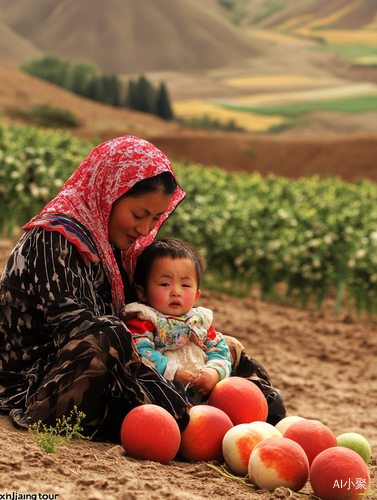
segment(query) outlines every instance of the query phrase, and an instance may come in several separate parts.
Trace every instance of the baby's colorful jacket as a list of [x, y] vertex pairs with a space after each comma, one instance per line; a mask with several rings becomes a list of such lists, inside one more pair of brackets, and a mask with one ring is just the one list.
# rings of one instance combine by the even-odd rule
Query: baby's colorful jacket
[[193, 308], [186, 314], [180, 317], [165, 315], [144, 304], [135, 302], [124, 306], [122, 313], [122, 317], [126, 325], [131, 332], [137, 348], [141, 355], [153, 363], [157, 371], [166, 378], [173, 380], [177, 369], [184, 369], [198, 373], [202, 366], [213, 368], [219, 372], [219, 381], [230, 376], [231, 364], [229, 349], [222, 334], [215, 331], [212, 325], [213, 315], [211, 310], [201, 307]]

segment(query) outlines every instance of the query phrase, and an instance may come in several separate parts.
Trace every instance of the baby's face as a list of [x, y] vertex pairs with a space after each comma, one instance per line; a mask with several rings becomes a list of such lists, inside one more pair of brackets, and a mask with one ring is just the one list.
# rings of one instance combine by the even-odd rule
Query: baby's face
[[157, 259], [153, 262], [145, 293], [146, 299], [149, 306], [167, 315], [180, 316], [186, 313], [192, 308], [200, 293], [197, 287], [196, 269], [193, 261], [187, 258], [179, 259], [181, 258], [173, 259], [169, 257], [166, 257]]

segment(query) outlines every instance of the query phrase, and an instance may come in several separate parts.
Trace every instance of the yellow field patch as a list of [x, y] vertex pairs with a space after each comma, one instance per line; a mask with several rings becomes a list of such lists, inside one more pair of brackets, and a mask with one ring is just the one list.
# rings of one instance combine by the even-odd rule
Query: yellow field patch
[[306, 84], [313, 85], [313, 78], [307, 76], [295, 74], [276, 74], [272, 75], [247, 76], [236, 78], [232, 78], [225, 80], [225, 83], [231, 86], [238, 87], [249, 87], [272, 86], [289, 86]]
[[357, 64], [364, 65], [377, 65], [377, 55], [371, 55], [369, 56], [362, 56], [358, 58], [354, 59]]
[[223, 124], [227, 124], [230, 120], [234, 120], [235, 124], [247, 131], [252, 132], [266, 132], [271, 128], [287, 122], [286, 118], [278, 115], [274, 116], [265, 116], [254, 113], [249, 113], [225, 109], [219, 106], [200, 100], [188, 100], [186, 101], [178, 101], [173, 103], [173, 110], [175, 115], [179, 118], [186, 119], [195, 118], [199, 119], [206, 116], [214, 120], [218, 120]]
[[367, 30], [313, 30], [302, 28], [294, 31], [298, 34], [308, 37], [316, 36], [324, 39], [326, 43], [334, 45], [354, 45], [377, 46], [377, 31]]

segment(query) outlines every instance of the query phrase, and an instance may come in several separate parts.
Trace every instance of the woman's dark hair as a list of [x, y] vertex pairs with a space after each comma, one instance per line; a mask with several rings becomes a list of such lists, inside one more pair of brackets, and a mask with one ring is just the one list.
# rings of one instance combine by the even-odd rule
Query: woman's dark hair
[[199, 288], [201, 277], [206, 267], [206, 261], [199, 251], [195, 247], [188, 243], [178, 239], [170, 238], [161, 238], [153, 242], [147, 247], [143, 251], [138, 258], [134, 275], [134, 283], [146, 289], [147, 282], [150, 274], [150, 271], [154, 261], [159, 258], [169, 257], [173, 259], [182, 259], [189, 258], [194, 264], [196, 269], [197, 287]]
[[176, 193], [178, 185], [172, 173], [168, 171], [162, 173], [155, 176], [144, 179], [138, 182], [121, 197], [137, 197], [142, 195], [148, 193], [161, 190], [164, 195], [172, 195]]

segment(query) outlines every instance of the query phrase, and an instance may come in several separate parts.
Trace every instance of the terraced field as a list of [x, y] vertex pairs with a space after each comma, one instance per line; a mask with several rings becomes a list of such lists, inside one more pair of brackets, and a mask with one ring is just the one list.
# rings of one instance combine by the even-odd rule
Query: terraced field
[[175, 115], [185, 120], [189, 120], [194, 118], [201, 119], [205, 116], [211, 120], [218, 120], [221, 124], [225, 125], [231, 121], [233, 121], [237, 127], [249, 132], [267, 132], [273, 127], [279, 126], [288, 121], [283, 116], [266, 116], [255, 113], [243, 113], [245, 112], [225, 108], [220, 105], [212, 104], [203, 100], [189, 100], [174, 103], [173, 107]]
[[[326, 118], [329, 129], [335, 130], [340, 116], [330, 114], [337, 111], [345, 114], [344, 118], [350, 124], [363, 123], [361, 117], [365, 117], [366, 127], [359, 132], [374, 130], [370, 120], [377, 118], [369, 113], [376, 112], [377, 100], [377, 69], [375, 80], [357, 78], [358, 82], [348, 80], [344, 67], [348, 64], [359, 65], [360, 68], [377, 66], [377, 13], [370, 17], [367, 23], [359, 29], [334, 29], [346, 19], [365, 8], [365, 1], [355, 0], [330, 13], [328, 7], [326, 15], [320, 15], [315, 10], [291, 17], [269, 29], [258, 27], [246, 29], [251, 38], [270, 42], [273, 48], [269, 56], [249, 62], [249, 69], [244, 66], [237, 71], [233, 68], [229, 68], [229, 75], [224, 71], [207, 75], [220, 90], [196, 99], [174, 99], [174, 111], [179, 118], [201, 120], [204, 116], [225, 123], [232, 119], [237, 126], [249, 132], [273, 132], [278, 127], [285, 129], [288, 124], [286, 119], [278, 110], [283, 106], [304, 106], [305, 120], [309, 125], [315, 113], [327, 113]], [[293, 132], [298, 123], [289, 122]]]

